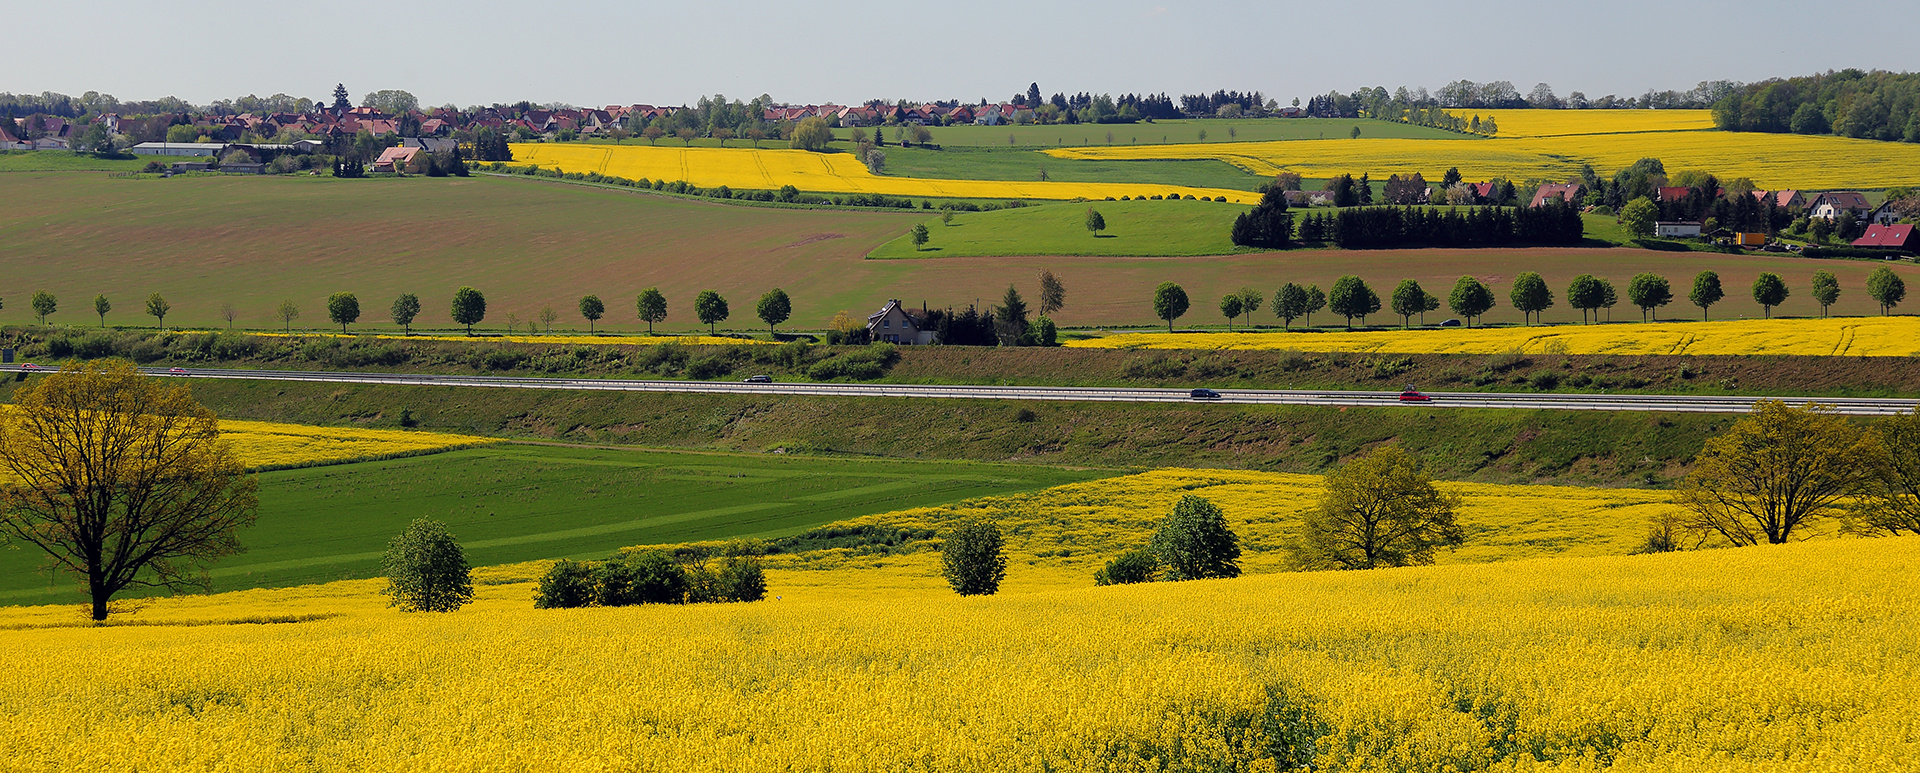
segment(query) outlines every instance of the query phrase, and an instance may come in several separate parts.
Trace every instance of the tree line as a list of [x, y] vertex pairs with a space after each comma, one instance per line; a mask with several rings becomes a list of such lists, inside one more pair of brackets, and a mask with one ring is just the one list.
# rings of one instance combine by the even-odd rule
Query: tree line
[[1867, 72], [1851, 68], [1807, 76], [1770, 79], [1741, 87], [1713, 104], [1712, 113], [1716, 126], [1722, 130], [1820, 135], [1830, 134], [1854, 138], [1888, 141], [1920, 142], [1920, 73]]

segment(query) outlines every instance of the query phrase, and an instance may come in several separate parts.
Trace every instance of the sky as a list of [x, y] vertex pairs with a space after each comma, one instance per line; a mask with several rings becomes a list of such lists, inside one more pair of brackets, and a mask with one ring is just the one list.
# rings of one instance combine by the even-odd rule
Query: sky
[[[291, 3], [178, 0], [168, 4], [101, 0], [8, 17], [0, 91], [20, 93], [101, 91], [129, 101], [173, 95], [198, 104], [250, 94], [324, 98], [341, 82], [356, 100], [377, 89], [404, 89], [429, 106], [532, 102], [683, 105], [716, 93], [743, 100], [765, 93], [785, 103], [855, 103], [869, 99], [1002, 101], [1036, 81], [1044, 93], [1199, 93], [1222, 89], [1259, 92], [1282, 101], [1368, 86], [1436, 88], [1452, 80], [1511, 81], [1522, 94], [1544, 81], [1562, 96], [1579, 89], [1592, 98], [1686, 88], [1705, 80], [1753, 81], [1843, 68], [1916, 70], [1920, 59], [1911, 42], [1920, 25], [1920, 3], [1868, 0], [1806, 18], [1806, 4], [1763, 0], [1512, 2], [1491, 0], [1334, 2], [1174, 2], [1170, 0], [897, 2], [513, 2], [499, 0]], [[1876, 30], [1890, 35], [1884, 46], [1870, 42]]]

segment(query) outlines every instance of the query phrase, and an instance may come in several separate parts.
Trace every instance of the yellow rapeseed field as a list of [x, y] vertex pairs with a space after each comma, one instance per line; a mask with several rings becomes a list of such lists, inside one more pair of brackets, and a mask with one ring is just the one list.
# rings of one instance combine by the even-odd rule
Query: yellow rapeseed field
[[1286, 332], [1128, 333], [1066, 342], [1069, 347], [1104, 348], [1282, 350], [1326, 352], [1371, 352], [1487, 354], [1509, 352], [1642, 355], [1790, 355], [1903, 357], [1920, 355], [1920, 317], [1894, 316], [1815, 319], [1773, 319], [1702, 322], [1620, 323], [1585, 326], [1465, 328], [1316, 333]]
[[531, 567], [479, 573], [476, 603], [451, 614], [407, 614], [384, 608], [377, 580], [154, 601], [105, 628], [85, 627], [73, 607], [0, 609], [0, 759], [8, 770], [457, 771], [1271, 771], [1305, 768], [1334, 771], [1912, 771], [1920, 760], [1920, 587], [1920, 539], [1842, 540], [1652, 556], [1575, 557], [1367, 572], [1262, 575], [1241, 579], [955, 597], [935, 579], [871, 569], [769, 572], [773, 598], [753, 604], [532, 610]]
[[1715, 127], [1709, 110], [1542, 110], [1524, 109], [1468, 110], [1457, 109], [1450, 111], [1464, 118], [1478, 117], [1494, 119], [1498, 128], [1497, 136], [1510, 138], [1653, 132], [1694, 131], [1714, 131]]
[[340, 428], [251, 421], [221, 420], [221, 437], [230, 443], [244, 465], [257, 469], [275, 469], [398, 457], [450, 450], [497, 442], [490, 438], [441, 433], [363, 428]]
[[1253, 203], [1259, 196], [1248, 191], [1156, 185], [1111, 183], [989, 181], [913, 178], [874, 175], [850, 154], [778, 149], [675, 147], [644, 145], [593, 145], [569, 143], [512, 144], [515, 166], [533, 165], [570, 172], [592, 172], [631, 179], [683, 181], [705, 188], [724, 186], [742, 189], [773, 190], [789, 184], [805, 192], [856, 193], [914, 197], [1059, 200], [1178, 193], [1200, 197], [1225, 197], [1232, 202]]
[[[1698, 120], [1664, 114], [1677, 111], [1498, 111], [1499, 136], [1489, 139], [1436, 139], [1375, 138], [1052, 149], [1044, 152], [1064, 159], [1220, 159], [1262, 176], [1290, 170], [1310, 179], [1369, 172], [1376, 179], [1419, 171], [1430, 181], [1438, 180], [1449, 167], [1457, 167], [1469, 181], [1494, 178], [1563, 180], [1576, 176], [1583, 162], [1608, 175], [1646, 157], [1660, 158], [1668, 171], [1701, 170], [1729, 179], [1747, 176], [1764, 188], [1878, 188], [1912, 183], [1920, 163], [1920, 145], [1808, 135], [1719, 132], [1694, 125]], [[1667, 130], [1636, 128], [1659, 125], [1656, 119], [1672, 120]], [[1591, 130], [1579, 132], [1581, 122], [1592, 122]]]

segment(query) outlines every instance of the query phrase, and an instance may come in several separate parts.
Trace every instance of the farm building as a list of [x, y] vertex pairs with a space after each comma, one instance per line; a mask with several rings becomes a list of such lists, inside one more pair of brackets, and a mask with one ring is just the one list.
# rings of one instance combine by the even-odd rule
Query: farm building
[[917, 320], [903, 309], [897, 299], [890, 299], [880, 311], [868, 318], [867, 327], [871, 341], [913, 345], [931, 344], [936, 331], [921, 329]]
[[1870, 208], [1864, 195], [1857, 192], [1830, 192], [1821, 194], [1814, 198], [1808, 208], [1808, 216], [1832, 221], [1843, 211], [1858, 214], [1867, 212]]
[[209, 156], [218, 156], [226, 147], [226, 143], [185, 143], [147, 142], [137, 144], [129, 148], [129, 152], [139, 155], [182, 156], [198, 157]]
[[1684, 221], [1660, 221], [1655, 223], [1656, 236], [1674, 238], [1699, 237], [1702, 233], [1703, 224], [1699, 222]]
[[1910, 252], [1920, 251], [1920, 233], [1916, 233], [1916, 226], [1912, 224], [1889, 225], [1871, 224], [1861, 238], [1854, 240], [1851, 244], [1856, 247], [1893, 249]]

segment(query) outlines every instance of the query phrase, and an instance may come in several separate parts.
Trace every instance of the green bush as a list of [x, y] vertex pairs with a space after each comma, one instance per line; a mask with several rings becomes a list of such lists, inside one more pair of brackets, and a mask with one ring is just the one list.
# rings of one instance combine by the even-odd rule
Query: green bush
[[1541, 370], [1533, 373], [1527, 381], [1535, 391], [1551, 391], [1559, 386], [1561, 378], [1557, 372], [1550, 370]]
[[1190, 494], [1182, 496], [1171, 513], [1162, 523], [1153, 537], [1151, 548], [1165, 569], [1167, 580], [1182, 580], [1237, 577], [1241, 574], [1237, 561], [1241, 554], [1237, 538], [1226, 522], [1223, 512], [1207, 499]]
[[584, 607], [593, 602], [595, 594], [594, 567], [585, 563], [562, 559], [552, 564], [541, 579], [536, 593], [534, 606], [539, 609]]
[[1136, 548], [1120, 555], [1105, 565], [1095, 576], [1096, 585], [1100, 586], [1152, 582], [1157, 578], [1160, 568], [1158, 557], [1150, 550], [1143, 548]]
[[631, 584], [628, 597], [631, 603], [681, 603], [685, 599], [687, 591], [687, 572], [666, 554], [656, 551], [648, 551], [629, 556], [624, 562], [606, 562], [624, 564], [630, 572], [627, 576]]
[[728, 375], [732, 372], [733, 366], [731, 362], [721, 356], [708, 356], [693, 360], [687, 365], [686, 372], [688, 377], [698, 380], [707, 380]]
[[1005, 575], [1006, 561], [1003, 551], [1004, 540], [998, 527], [991, 522], [970, 519], [960, 522], [948, 535], [941, 548], [944, 575], [955, 592], [961, 595], [990, 595], [996, 592]]

